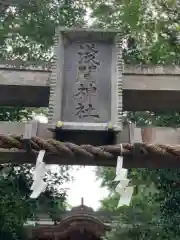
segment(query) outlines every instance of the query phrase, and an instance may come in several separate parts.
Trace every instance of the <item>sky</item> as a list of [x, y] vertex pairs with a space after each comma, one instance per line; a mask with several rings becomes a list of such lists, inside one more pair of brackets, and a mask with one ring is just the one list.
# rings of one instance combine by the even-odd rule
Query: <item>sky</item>
[[97, 210], [100, 206], [100, 200], [101, 200], [108, 195], [108, 190], [104, 188], [100, 188], [100, 181], [96, 180], [95, 172], [94, 174], [95, 167], [87, 166], [81, 168], [73, 173], [75, 179], [76, 180], [69, 184], [70, 189], [68, 192], [68, 203], [73, 206], [76, 206], [81, 204], [81, 197], [85, 198], [84, 199], [84, 204], [89, 207], [91, 207], [95, 210]]
[[[81, 198], [85, 199], [84, 200], [84, 205], [91, 207], [95, 210], [97, 210], [100, 206], [100, 202], [104, 197], [108, 196], [108, 190], [104, 188], [100, 188], [101, 181], [97, 181], [96, 178], [95, 171], [95, 167], [89, 166], [85, 166], [87, 167], [82, 167], [77, 169], [77, 167], [73, 167], [73, 169], [71, 173], [71, 175], [74, 179], [73, 181], [69, 183], [64, 186], [65, 188], [69, 189], [67, 193], [68, 195], [68, 203], [72, 206], [77, 206], [81, 204]], [[41, 122], [46, 123], [47, 123], [47, 119], [45, 116], [39, 115], [34, 118]]]

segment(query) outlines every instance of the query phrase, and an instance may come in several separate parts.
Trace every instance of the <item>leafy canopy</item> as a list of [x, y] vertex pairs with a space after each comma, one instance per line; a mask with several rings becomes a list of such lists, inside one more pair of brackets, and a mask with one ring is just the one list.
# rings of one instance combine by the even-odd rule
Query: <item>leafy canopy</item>
[[[18, 0], [12, 1], [8, 0], [4, 6], [0, 5], [0, 59], [9, 59], [7, 60], [20, 59], [26, 61], [46, 61], [51, 59], [52, 53], [53, 38], [56, 26], [60, 25], [69, 27], [83, 24], [84, 20], [84, 15], [85, 9], [81, 0], [50, 0], [22, 1]], [[6, 178], [1, 173], [0, 180], [0, 239], [16, 240], [17, 239], [25, 239], [25, 234], [22, 227], [28, 218], [35, 218], [37, 213], [42, 212], [48, 213], [55, 220], [60, 217], [60, 212], [65, 210], [66, 204], [66, 190], [59, 187], [71, 178], [68, 166], [56, 167], [56, 171], [50, 171], [46, 177], [49, 183], [46, 191], [35, 201], [29, 199], [30, 191], [30, 186], [32, 182], [32, 166], [29, 165], [21, 166], [16, 165], [15, 167], [9, 166]], [[32, 118], [32, 109], [0, 107], [0, 121], [20, 121]]]
[[[175, 64], [179, 65], [180, 55], [180, 5], [179, 1], [173, 0], [153, 0], [149, 1], [135, 0], [125, 0], [95, 1], [88, 1], [88, 5], [92, 10], [92, 18], [94, 18], [94, 25], [106, 28], [116, 27], [122, 31], [124, 40], [124, 48], [123, 52], [125, 64]], [[114, 168], [97, 168], [97, 177], [102, 180], [102, 186], [108, 187], [110, 191], [110, 195], [102, 201], [101, 208], [109, 210], [114, 214], [119, 216], [113, 225], [114, 227], [107, 237], [109, 239], [119, 239], [123, 237], [126, 239], [178, 239], [180, 235], [179, 229], [177, 225], [180, 219], [179, 208], [180, 204], [179, 191], [179, 170], [165, 169], [152, 170], [148, 169], [133, 169], [129, 170], [129, 176], [132, 180], [132, 184], [137, 185], [133, 198], [132, 204], [129, 208], [123, 207], [117, 210], [117, 204], [119, 196], [113, 190], [115, 187], [112, 181], [115, 175]], [[179, 112], [166, 112], [158, 113], [148, 112], [135, 112], [137, 113], [128, 112], [125, 121], [135, 122], [139, 126], [143, 126], [151, 124], [161, 126], [179, 127]]]

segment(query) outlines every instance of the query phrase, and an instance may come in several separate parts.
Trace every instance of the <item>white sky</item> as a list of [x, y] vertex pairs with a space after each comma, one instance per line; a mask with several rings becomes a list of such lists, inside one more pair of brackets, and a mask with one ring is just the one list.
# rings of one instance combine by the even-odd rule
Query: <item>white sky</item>
[[[71, 171], [71, 177], [74, 177], [73, 181], [67, 182], [61, 185], [61, 187], [67, 189], [67, 193], [68, 197], [67, 199], [68, 203], [71, 207], [77, 206], [81, 204], [81, 199], [82, 197], [84, 201], [84, 205], [91, 207], [95, 210], [97, 210], [100, 206], [100, 200], [101, 200], [108, 195], [108, 190], [105, 188], [100, 188], [100, 184], [101, 182], [96, 180], [95, 169], [95, 167], [91, 166], [85, 166], [87, 167], [81, 166], [73, 166], [73, 169], [69, 171]], [[59, 171], [56, 166], [58, 165], [51, 165], [50, 168], [53, 171], [58, 173]]]
[[[104, 188], [100, 188], [100, 181], [97, 181], [96, 178], [94, 170], [95, 170], [95, 167], [87, 166], [86, 167], [82, 167], [77, 170], [77, 167], [73, 167], [71, 174], [72, 177], [73, 175], [74, 181], [64, 185], [63, 187], [68, 188], [68, 203], [72, 206], [76, 206], [81, 204], [81, 199], [83, 196], [84, 200], [84, 204], [88, 206], [88, 207], [92, 207], [95, 211], [99, 206], [100, 208], [100, 200], [101, 200], [108, 195], [108, 190]], [[35, 118], [41, 122], [43, 122], [47, 123], [47, 118], [43, 116], [36, 116]]]
[[96, 210], [100, 205], [100, 200], [101, 200], [108, 195], [108, 191], [104, 188], [100, 188], [100, 181], [97, 181], [96, 178], [94, 171], [95, 167], [86, 166], [81, 168], [77, 171], [73, 173], [75, 180], [70, 184], [69, 185], [70, 189], [68, 193], [68, 203], [73, 206], [75, 206], [80, 205], [81, 201], [81, 197], [85, 198], [84, 199], [84, 204]]

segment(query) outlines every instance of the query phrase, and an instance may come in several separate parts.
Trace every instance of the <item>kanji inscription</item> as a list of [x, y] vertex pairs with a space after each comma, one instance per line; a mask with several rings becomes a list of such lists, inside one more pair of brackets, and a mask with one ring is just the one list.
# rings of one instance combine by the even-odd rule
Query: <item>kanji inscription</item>
[[97, 97], [97, 94], [96, 79], [93, 73], [96, 72], [97, 68], [100, 66], [100, 62], [97, 57], [98, 51], [95, 44], [94, 43], [86, 44], [80, 44], [79, 50], [78, 53], [78, 59], [77, 72], [76, 85], [77, 89], [75, 94], [74, 95], [75, 99], [77, 102], [76, 110], [75, 115], [80, 119], [86, 118], [88, 117], [99, 118], [99, 114], [92, 102], [92, 99]]
[[77, 80], [78, 82], [82, 80], [92, 80], [94, 83], [94, 79], [92, 77], [92, 72], [96, 71], [97, 67], [100, 66], [100, 62], [97, 58], [98, 51], [95, 44], [81, 44], [78, 53], [79, 58], [78, 65], [78, 73]]
[[111, 111], [111, 73], [112, 51], [112, 45], [110, 44], [98, 42], [96, 43], [93, 42], [89, 43], [81, 41], [79, 42], [73, 42], [65, 46], [64, 63], [64, 80], [63, 91], [62, 114], [62, 120], [65, 122], [77, 122], [100, 123], [104, 123], [110, 121]]

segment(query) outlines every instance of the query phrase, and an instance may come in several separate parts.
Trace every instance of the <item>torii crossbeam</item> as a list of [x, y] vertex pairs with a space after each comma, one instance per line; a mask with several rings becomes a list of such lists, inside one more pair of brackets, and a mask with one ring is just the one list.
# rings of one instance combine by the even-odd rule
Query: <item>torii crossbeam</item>
[[[180, 67], [176, 66], [141, 66], [125, 65], [123, 73], [123, 111], [143, 111], [149, 110], [153, 111], [176, 110], [180, 110]], [[20, 61], [0, 61], [0, 106], [7, 106], [42, 107], [48, 107], [49, 103], [49, 96], [51, 72], [51, 64], [43, 62], [27, 62], [26, 64]]]
[[[116, 166], [117, 156], [122, 154], [124, 157], [124, 167], [129, 168], [157, 168], [180, 167], [180, 129], [166, 128], [153, 128], [149, 127], [145, 128], [138, 128], [132, 124], [124, 126], [123, 130], [118, 137], [118, 141], [120, 144], [104, 146], [80, 145], [76, 145], [75, 143], [63, 142], [59, 142], [53, 139], [54, 134], [52, 133], [53, 126], [36, 122], [28, 123], [29, 128], [34, 132], [33, 137], [29, 139], [31, 146], [31, 150], [26, 149], [25, 144], [24, 137], [27, 130], [27, 123], [16, 123], [0, 122], [0, 163], [6, 163], [19, 164], [28, 163], [33, 164], [36, 162], [37, 152], [42, 149], [47, 151], [44, 160], [48, 164], [73, 165], [115, 166]], [[123, 147], [123, 151], [121, 152], [120, 143]]]
[[[8, 62], [10, 63], [0, 62], [0, 106], [49, 107], [48, 124], [29, 124], [31, 130], [27, 130], [27, 123], [0, 123], [0, 163], [36, 163], [36, 152], [42, 149], [46, 151], [44, 162], [50, 164], [112, 166], [116, 165], [117, 156], [122, 154], [124, 158], [124, 164], [126, 168], [137, 167], [143, 168], [180, 167], [180, 130], [171, 128], [137, 128], [131, 125], [123, 127], [123, 111], [141, 111], [148, 110], [152, 111], [179, 110], [180, 102], [180, 68], [175, 66], [125, 66], [123, 71], [121, 34], [116, 30], [82, 29], [70, 29], [58, 28], [55, 37], [55, 55], [50, 67], [44, 67], [40, 64], [27, 64]], [[63, 121], [60, 128], [57, 121]], [[28, 150], [25, 142], [30, 144]], [[122, 152], [120, 145], [122, 143]]]

